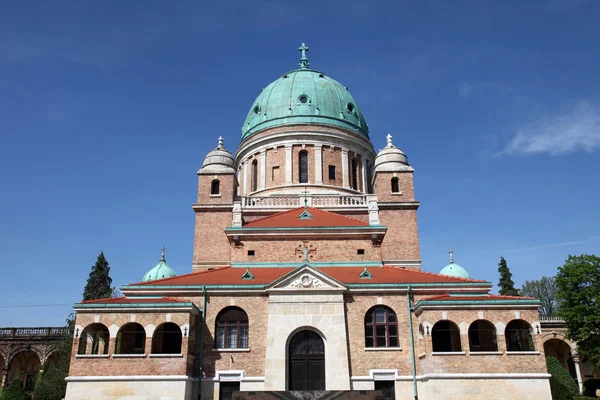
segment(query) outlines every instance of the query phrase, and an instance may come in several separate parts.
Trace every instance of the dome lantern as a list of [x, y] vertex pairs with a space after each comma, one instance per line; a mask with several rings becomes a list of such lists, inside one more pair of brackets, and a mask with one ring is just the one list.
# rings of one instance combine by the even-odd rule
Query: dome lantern
[[223, 143], [223, 138], [221, 135], [218, 139], [218, 146], [213, 150], [209, 152], [205, 158], [200, 172], [211, 173], [235, 173], [235, 161], [232, 153], [224, 148]]
[[379, 151], [375, 161], [375, 170], [379, 172], [390, 171], [395, 171], [404, 169], [409, 166], [407, 157], [402, 150], [393, 145], [392, 140], [392, 135], [388, 134], [386, 138], [387, 139], [387, 143], [386, 147]]

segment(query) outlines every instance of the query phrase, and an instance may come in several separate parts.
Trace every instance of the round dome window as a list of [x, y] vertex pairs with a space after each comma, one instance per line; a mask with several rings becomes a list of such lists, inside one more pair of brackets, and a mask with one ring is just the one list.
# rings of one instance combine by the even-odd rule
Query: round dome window
[[355, 109], [355, 107], [352, 103], [348, 103], [347, 106], [347, 108], [348, 112], [353, 113]]
[[259, 114], [260, 112], [260, 106], [257, 104], [254, 108], [253, 110], [255, 114]]
[[305, 104], [309, 102], [309, 99], [307, 95], [303, 94], [298, 97], [298, 101], [302, 104]]

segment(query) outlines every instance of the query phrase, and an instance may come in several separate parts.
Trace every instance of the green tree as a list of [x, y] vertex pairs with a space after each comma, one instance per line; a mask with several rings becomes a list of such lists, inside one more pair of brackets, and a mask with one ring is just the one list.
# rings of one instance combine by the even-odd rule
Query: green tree
[[520, 294], [516, 288], [515, 290], [514, 284], [510, 270], [507, 265], [506, 261], [502, 256], [498, 265], [499, 266], [498, 270], [500, 274], [500, 279], [498, 285], [500, 288], [500, 292], [499, 290], [500, 295], [509, 295], [516, 296]]
[[578, 388], [575, 382], [568, 372], [560, 363], [557, 359], [549, 355], [546, 359], [548, 372], [551, 376], [550, 381], [551, 392], [553, 400], [572, 400], [574, 395], [578, 394]]
[[577, 343], [579, 354], [596, 366], [600, 366], [600, 258], [594, 255], [585, 255], [575, 256], [569, 255], [564, 265], [558, 268], [558, 273], [556, 277], [557, 296], [560, 303], [559, 314], [565, 321], [567, 329], [567, 337]]
[[540, 300], [541, 304], [540, 309], [540, 313], [545, 316], [552, 316], [557, 313], [558, 303], [556, 296], [556, 283], [554, 277], [542, 277], [540, 280], [525, 281], [520, 292], [522, 295], [527, 296], [534, 297]]
[[97, 260], [90, 273], [83, 294], [83, 300], [93, 300], [106, 298], [110, 298], [112, 295], [112, 279], [109, 275], [110, 269], [109, 265], [102, 251], [98, 256]]
[[24, 382], [18, 378], [14, 378], [10, 383], [6, 389], [0, 394], [0, 400], [29, 400], [30, 396], [27, 393], [24, 388]]

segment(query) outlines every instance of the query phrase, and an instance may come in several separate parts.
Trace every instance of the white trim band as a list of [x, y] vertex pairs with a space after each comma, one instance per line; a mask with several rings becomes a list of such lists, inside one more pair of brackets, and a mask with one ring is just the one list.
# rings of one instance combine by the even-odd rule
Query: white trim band
[[184, 375], [138, 375], [124, 376], [69, 376], [64, 379], [68, 382], [86, 382], [103, 381], [107, 382], [114, 381], [196, 381], [200, 380], [196, 377], [191, 377]]

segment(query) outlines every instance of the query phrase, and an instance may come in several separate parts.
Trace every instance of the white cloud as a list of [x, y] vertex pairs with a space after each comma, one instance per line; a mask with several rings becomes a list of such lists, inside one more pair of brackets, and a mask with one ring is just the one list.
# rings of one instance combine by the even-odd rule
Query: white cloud
[[589, 0], [548, 0], [545, 6], [546, 10], [553, 12], [561, 11], [567, 11], [573, 9]]
[[556, 113], [545, 116], [518, 128], [504, 150], [499, 154], [540, 154], [561, 155], [583, 150], [590, 153], [600, 149], [600, 106], [583, 101], [577, 103], [573, 106], [567, 107]]
[[586, 239], [580, 240], [568, 241], [539, 245], [528, 247], [516, 249], [506, 250], [508, 252], [525, 252], [549, 248], [578, 245], [585, 244], [600, 242], [600, 237], [591, 237]]

